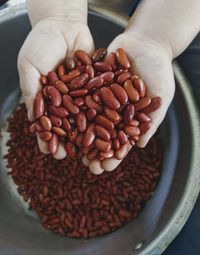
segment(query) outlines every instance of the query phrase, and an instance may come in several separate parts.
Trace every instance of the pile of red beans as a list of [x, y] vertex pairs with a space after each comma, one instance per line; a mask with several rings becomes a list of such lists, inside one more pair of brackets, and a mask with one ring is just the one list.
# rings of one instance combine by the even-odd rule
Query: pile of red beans
[[162, 101], [160, 97], [150, 98], [147, 94], [147, 88], [142, 79], [131, 73], [131, 64], [125, 52], [122, 48], [117, 49], [116, 53], [110, 53], [105, 61], [107, 52], [104, 47], [95, 51], [92, 57], [82, 50], [76, 50], [74, 58], [66, 58], [65, 63], [60, 64], [55, 71], [51, 71], [46, 75], [42, 75], [40, 81], [43, 88], [37, 94], [34, 103], [34, 113], [35, 119], [29, 129], [31, 133], [38, 132], [41, 139], [49, 143], [49, 153], [53, 154], [57, 152], [59, 142], [64, 143], [68, 156], [73, 159], [77, 159], [78, 155], [79, 150], [90, 160], [97, 158], [102, 159], [114, 157], [118, 159], [122, 159], [128, 154], [127, 145], [135, 145], [141, 135], [147, 132], [150, 127], [150, 120], [149, 113], [157, 110], [161, 105]]
[[[29, 123], [25, 106], [23, 103], [12, 115], [9, 120], [8, 131], [10, 134], [10, 138], [8, 142], [7, 166], [10, 170], [9, 173], [18, 187], [19, 194], [29, 203], [31, 209], [35, 210], [43, 226], [48, 229], [65, 236], [72, 237], [80, 237], [87, 238], [96, 237], [113, 231], [136, 218], [145, 205], [146, 201], [150, 198], [157, 185], [159, 179], [163, 155], [163, 150], [158, 139], [154, 136], [149, 143], [144, 149], [134, 148], [116, 169], [115, 171], [104, 173], [98, 176], [93, 175], [82, 163], [80, 159], [74, 160], [68, 158], [60, 161], [56, 160], [50, 155], [45, 155], [40, 152], [35, 135], [29, 133]], [[70, 116], [70, 112], [65, 118]]]

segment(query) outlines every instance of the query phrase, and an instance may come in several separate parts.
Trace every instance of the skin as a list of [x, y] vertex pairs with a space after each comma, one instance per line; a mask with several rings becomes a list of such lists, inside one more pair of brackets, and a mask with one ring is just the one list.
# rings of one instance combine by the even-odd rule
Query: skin
[[[186, 0], [143, 0], [130, 20], [125, 32], [115, 38], [108, 48], [108, 52], [116, 51], [119, 47], [124, 48], [132, 62], [132, 71], [143, 78], [148, 87], [148, 96], [161, 96], [163, 101], [161, 107], [155, 112], [150, 115], [152, 120], [151, 127], [146, 134], [141, 137], [137, 145], [144, 148], [163, 120], [174, 95], [175, 87], [172, 65], [172, 60], [184, 51], [199, 31], [200, 27], [200, 4], [199, 0], [194, 0], [190, 1]], [[39, 80], [40, 74], [44, 74], [55, 67], [63, 58], [66, 54], [71, 55], [75, 49], [82, 49], [90, 53], [94, 50], [92, 38], [87, 26], [87, 1], [83, 0], [65, 0], [56, 2], [52, 0], [48, 1], [42, 1], [42, 5], [40, 0], [27, 0], [29, 16], [31, 20], [33, 28], [26, 40], [19, 54], [18, 65], [20, 77], [20, 83], [28, 110], [29, 118], [32, 119], [32, 111], [33, 101], [36, 93], [40, 88]], [[111, 171], [115, 169], [121, 161], [113, 158], [100, 161], [96, 159], [90, 162], [84, 158], [83, 163], [87, 165], [94, 174], [101, 174], [104, 170]], [[59, 151], [55, 157], [60, 159], [66, 156], [63, 146], [60, 144]], [[45, 143], [38, 139], [38, 141], [41, 151], [48, 153]], [[127, 151], [131, 150], [131, 146], [127, 145]], [[40, 4], [40, 10], [36, 7]], [[54, 52], [53, 56], [50, 52]]]

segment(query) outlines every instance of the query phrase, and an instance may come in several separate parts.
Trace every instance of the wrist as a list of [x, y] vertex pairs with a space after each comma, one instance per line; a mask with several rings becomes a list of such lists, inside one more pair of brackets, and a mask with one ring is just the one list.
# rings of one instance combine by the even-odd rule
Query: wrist
[[87, 22], [87, 0], [61, 0], [57, 1], [53, 0], [45, 0], [41, 1], [37, 0], [27, 0], [27, 7], [29, 15], [30, 20], [33, 27], [39, 20], [50, 18], [63, 19], [71, 21], [81, 22], [86, 24]]

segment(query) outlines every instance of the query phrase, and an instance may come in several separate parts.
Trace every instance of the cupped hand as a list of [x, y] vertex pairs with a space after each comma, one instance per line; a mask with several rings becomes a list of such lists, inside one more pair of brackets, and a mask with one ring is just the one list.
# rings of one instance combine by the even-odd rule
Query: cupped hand
[[[41, 90], [40, 79], [41, 74], [46, 74], [55, 68], [59, 63], [63, 61], [65, 56], [72, 56], [77, 49], [81, 49], [89, 53], [92, 53], [94, 49], [93, 40], [87, 25], [83, 22], [66, 20], [64, 17], [51, 17], [39, 20], [34, 26], [32, 30], [29, 34], [20, 51], [18, 58], [18, 67], [20, 79], [20, 84], [24, 98], [27, 107], [29, 120], [33, 120], [33, 103], [37, 92]], [[62, 143], [60, 143], [57, 151], [53, 156], [57, 159], [62, 159], [66, 157], [66, 152]], [[40, 149], [43, 153], [49, 154], [47, 143], [43, 141], [37, 136]]]
[[[151, 127], [145, 135], [140, 136], [137, 146], [141, 147], [145, 147], [149, 140], [153, 135], [163, 120], [174, 95], [175, 85], [172, 66], [171, 59], [166, 50], [154, 40], [143, 36], [141, 36], [127, 31], [115, 38], [108, 48], [108, 52], [115, 52], [119, 48], [123, 48], [127, 53], [132, 65], [132, 73], [137, 75], [141, 77], [144, 81], [147, 87], [147, 96], [154, 97], [158, 96], [162, 98], [162, 104], [160, 108], [156, 111], [150, 114], [151, 120]], [[88, 164], [90, 169], [93, 173], [98, 174], [102, 173], [104, 170], [109, 171], [113, 170], [119, 165], [121, 161], [114, 158], [106, 159], [101, 161], [96, 159], [90, 162], [84, 159]], [[131, 149], [131, 145], [129, 143], [127, 146], [127, 152]]]

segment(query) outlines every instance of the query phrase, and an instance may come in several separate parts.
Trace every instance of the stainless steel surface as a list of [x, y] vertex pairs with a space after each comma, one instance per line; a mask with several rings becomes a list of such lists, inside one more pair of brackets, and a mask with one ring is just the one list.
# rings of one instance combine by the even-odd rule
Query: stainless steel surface
[[[200, 177], [199, 157], [200, 153], [199, 143], [200, 135], [200, 128], [199, 117], [195, 103], [187, 82], [178, 65], [174, 62], [174, 70], [176, 78], [177, 87], [175, 97], [164, 122], [161, 129], [161, 139], [166, 148], [161, 180], [153, 197], [147, 204], [141, 214], [137, 219], [115, 232], [100, 238], [96, 238], [88, 240], [64, 238], [54, 234], [44, 229], [37, 220], [25, 214], [18, 201], [13, 197], [5, 184], [5, 168], [2, 158], [0, 162], [0, 230], [0, 255], [76, 255], [88, 255], [92, 254], [99, 255], [134, 255], [138, 254], [155, 255], [161, 254], [167, 246], [177, 234], [185, 223], [192, 209], [199, 191]], [[16, 66], [17, 54], [27, 34], [31, 30], [24, 4], [10, 7], [0, 12], [0, 86], [1, 90], [0, 97], [0, 126], [4, 121], [6, 112], [10, 110], [16, 99], [16, 95], [15, 91], [18, 90], [18, 78]], [[122, 32], [127, 21], [126, 18], [104, 9], [91, 6], [91, 11], [89, 15], [89, 25], [97, 47], [107, 46], [112, 39], [118, 34]]]

